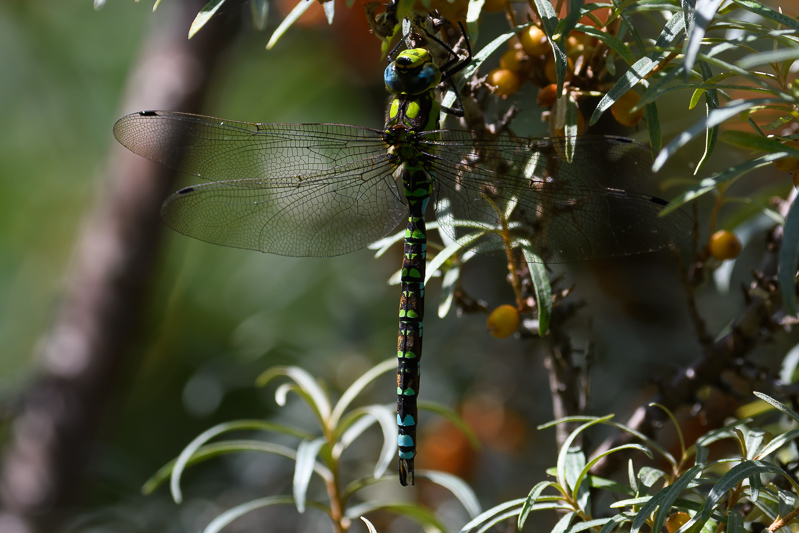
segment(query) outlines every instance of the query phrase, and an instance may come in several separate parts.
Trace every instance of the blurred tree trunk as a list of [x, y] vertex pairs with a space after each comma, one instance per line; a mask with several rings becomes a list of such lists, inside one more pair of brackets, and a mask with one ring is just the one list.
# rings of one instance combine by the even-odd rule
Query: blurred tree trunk
[[[56, 532], [61, 508], [75, 501], [84, 473], [84, 467], [108, 403], [122, 381], [123, 360], [131, 355], [127, 349], [139, 323], [140, 313], [149, 284], [163, 227], [159, 218], [160, 204], [172, 189], [172, 172], [133, 154], [113, 142], [94, 210], [89, 214], [75, 248], [71, 273], [67, 280], [62, 302], [51, 327], [40, 343], [40, 370], [20, 401], [3, 456], [0, 477], [0, 530], [4, 533], [33, 531]], [[153, 17], [153, 24], [128, 83], [120, 112], [126, 113], [147, 109], [167, 109], [199, 113], [217, 61], [232, 36], [232, 24], [222, 24], [224, 17], [216, 18], [190, 41], [186, 37], [191, 21], [204, 3], [195, 1], [166, 2]]]

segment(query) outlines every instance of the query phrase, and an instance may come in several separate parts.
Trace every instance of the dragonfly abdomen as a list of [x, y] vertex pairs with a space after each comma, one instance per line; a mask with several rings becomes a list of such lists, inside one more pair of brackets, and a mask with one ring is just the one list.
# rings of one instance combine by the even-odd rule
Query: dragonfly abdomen
[[409, 215], [404, 244], [404, 255], [401, 276], [401, 297], [399, 309], [399, 329], [397, 349], [398, 364], [397, 369], [397, 412], [400, 483], [405, 485], [414, 483], [414, 460], [416, 453], [416, 434], [418, 414], [417, 403], [419, 388], [419, 370], [422, 351], [422, 334], [424, 311], [424, 289], [426, 254], [426, 234], [424, 215], [432, 190], [431, 179], [427, 172], [420, 167], [410, 167], [406, 164], [402, 171], [402, 179], [405, 197], [409, 207]]

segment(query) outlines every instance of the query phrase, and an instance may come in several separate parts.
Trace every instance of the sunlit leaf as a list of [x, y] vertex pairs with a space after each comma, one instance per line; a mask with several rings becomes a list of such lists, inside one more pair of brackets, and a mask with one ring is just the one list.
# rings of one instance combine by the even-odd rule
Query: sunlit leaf
[[271, 50], [274, 46], [283, 35], [315, 2], [312, 0], [300, 0], [298, 3], [280, 24], [270, 38], [266, 46], [267, 50]]
[[242, 420], [219, 424], [203, 432], [190, 442], [182, 451], [176, 460], [171, 472], [170, 488], [173, 499], [176, 503], [182, 503], [182, 494], [180, 488], [180, 480], [182, 473], [189, 461], [201, 446], [213, 438], [225, 432], [244, 430], [269, 430], [303, 438], [310, 438], [308, 434], [290, 427], [259, 420]]
[[225, 527], [238, 518], [252, 511], [273, 505], [289, 504], [293, 503], [292, 498], [287, 496], [271, 496], [269, 497], [253, 500], [235, 507], [223, 513], [217, 517], [203, 529], [202, 533], [218, 533]]
[[367, 386], [380, 376], [396, 367], [396, 358], [391, 357], [368, 370], [350, 385], [336, 404], [330, 416], [330, 425], [336, 426], [341, 417], [352, 402], [363, 390]]
[[192, 23], [188, 35], [189, 40], [207, 23], [223, 4], [226, 0], [212, 0], [207, 4], [205, 5], [197, 15]]
[[312, 440], [304, 440], [298, 445], [293, 482], [293, 492], [295, 504], [298, 512], [301, 514], [305, 512], [307, 489], [313, 472], [313, 468], [320, 450], [325, 445], [325, 441], [322, 437]]
[[269, 0], [250, 0], [251, 14], [254, 27], [259, 31], [264, 31], [266, 28], [268, 20], [269, 4]]

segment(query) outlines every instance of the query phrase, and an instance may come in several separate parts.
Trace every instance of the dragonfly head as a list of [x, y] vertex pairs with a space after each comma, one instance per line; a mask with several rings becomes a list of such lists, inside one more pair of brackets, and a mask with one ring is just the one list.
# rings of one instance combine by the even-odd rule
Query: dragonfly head
[[421, 48], [405, 50], [399, 54], [397, 58], [389, 64], [384, 73], [384, 79], [386, 87], [391, 93], [400, 94], [418, 95], [434, 89], [441, 81], [441, 71], [434, 63], [428, 50]]

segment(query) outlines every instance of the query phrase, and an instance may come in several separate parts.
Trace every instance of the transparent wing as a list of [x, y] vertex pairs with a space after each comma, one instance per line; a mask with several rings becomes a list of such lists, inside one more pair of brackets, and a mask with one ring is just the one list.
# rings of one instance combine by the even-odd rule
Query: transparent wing
[[379, 131], [337, 124], [259, 124], [238, 122], [194, 115], [158, 111], [137, 113], [121, 118], [114, 127], [115, 137], [131, 151], [171, 168], [206, 179], [219, 180], [213, 183], [186, 188], [170, 196], [161, 208], [164, 221], [179, 232], [211, 243], [291, 256], [333, 256], [362, 248], [393, 230], [408, 211], [393, 179], [394, 164], [389, 163], [386, 146]]
[[364, 160], [326, 170], [293, 177], [223, 181], [186, 188], [170, 196], [163, 205], [162, 216], [165, 222], [174, 229], [189, 236], [212, 243], [282, 255], [326, 257], [348, 253], [362, 248], [391, 232], [407, 214], [407, 207], [403, 204], [392, 175], [393, 166], [384, 155], [375, 161]]
[[[595, 136], [579, 138], [569, 161], [565, 139], [516, 139], [456, 131], [439, 131], [426, 134], [425, 150], [430, 156], [428, 165], [437, 177], [437, 209], [446, 231], [454, 238], [474, 230], [459, 225], [459, 221], [472, 221], [477, 227], [488, 231], [486, 239], [502, 243], [497, 231], [500, 226], [500, 213], [505, 214], [511, 236], [528, 243], [543, 261], [556, 263], [585, 259], [628, 255], [662, 249], [690, 235], [693, 224], [689, 216], [679, 211], [664, 217], [659, 216], [666, 202], [658, 198], [626, 190], [651, 177], [651, 157], [648, 147], [623, 138]], [[482, 249], [491, 249], [490, 243], [484, 243]]]

